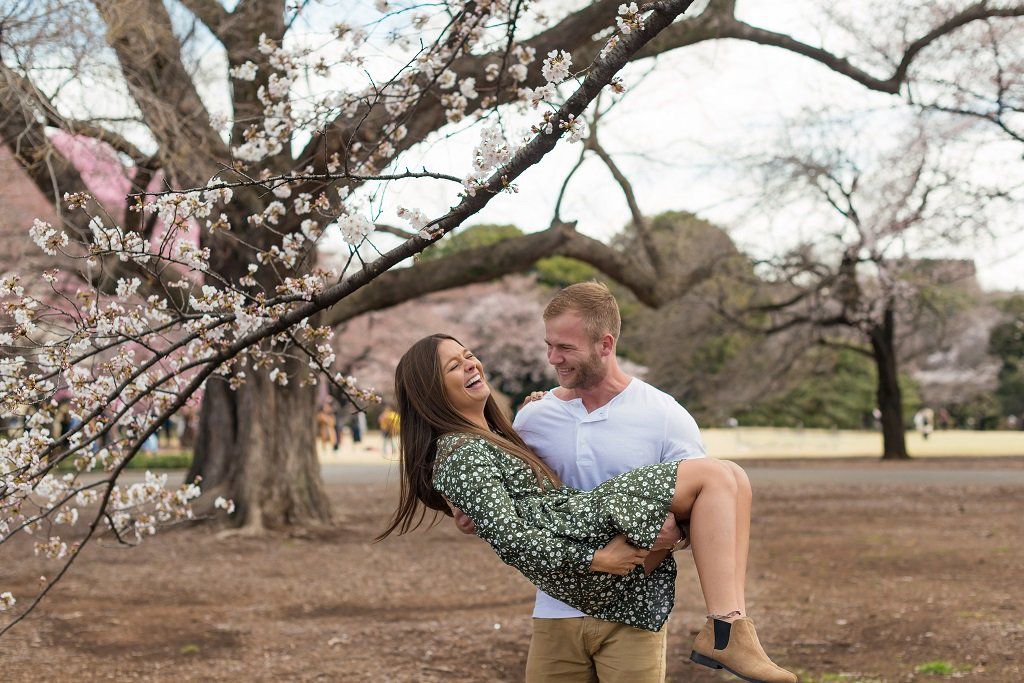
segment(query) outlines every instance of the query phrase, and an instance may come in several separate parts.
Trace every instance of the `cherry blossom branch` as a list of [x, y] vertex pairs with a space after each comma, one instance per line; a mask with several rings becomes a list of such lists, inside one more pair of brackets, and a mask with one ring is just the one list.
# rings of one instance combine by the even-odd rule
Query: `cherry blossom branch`
[[274, 184], [286, 184], [298, 181], [308, 181], [325, 182], [343, 180], [350, 180], [360, 182], [401, 180], [406, 179], [437, 179], [450, 181], [462, 185], [463, 179], [447, 174], [423, 170], [418, 172], [412, 171], [391, 174], [361, 175], [345, 173], [326, 173], [316, 174], [298, 173], [282, 174], [259, 179], [250, 179], [232, 182], [226, 181], [212, 183], [205, 186], [186, 189], [179, 189], [130, 193], [128, 197], [140, 199], [151, 197], [177, 196], [186, 193], [260, 186], [272, 191]]

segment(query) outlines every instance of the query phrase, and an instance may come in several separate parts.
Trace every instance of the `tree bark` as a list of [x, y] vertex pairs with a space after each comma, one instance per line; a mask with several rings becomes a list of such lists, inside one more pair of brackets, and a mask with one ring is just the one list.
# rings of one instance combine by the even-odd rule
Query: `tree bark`
[[315, 443], [314, 422], [317, 392], [315, 386], [301, 386], [295, 374], [302, 376], [306, 373], [300, 363], [293, 361], [289, 369], [290, 381], [286, 387], [273, 383], [264, 371], [247, 370], [245, 383], [234, 391], [221, 379], [207, 383], [202, 403], [193, 464], [188, 474], [189, 480], [201, 475], [203, 489], [234, 500], [236, 505], [235, 522], [251, 529], [275, 529], [290, 526], [315, 526], [331, 522], [331, 509], [322, 481]]
[[894, 340], [895, 334], [895, 315], [890, 306], [884, 313], [882, 324], [872, 329], [869, 335], [877, 373], [877, 384], [876, 393], [878, 405], [881, 415], [881, 424], [883, 436], [883, 460], [908, 459], [904, 428], [902, 395], [899, 383], [897, 359]]

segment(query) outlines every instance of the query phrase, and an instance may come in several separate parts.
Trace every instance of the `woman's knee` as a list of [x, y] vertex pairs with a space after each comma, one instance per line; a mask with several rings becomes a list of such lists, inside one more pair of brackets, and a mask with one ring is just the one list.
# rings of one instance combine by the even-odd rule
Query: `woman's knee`
[[736, 495], [737, 490], [736, 479], [720, 462], [712, 458], [686, 459], [679, 462], [677, 473], [676, 498], [692, 502], [701, 492], [710, 490], [723, 491]]
[[703, 487], [706, 488], [710, 487], [719, 490], [723, 490], [735, 495], [738, 493], [737, 479], [723, 461], [711, 458], [703, 459], [704, 464]]
[[723, 460], [720, 461], [734, 478], [737, 488], [738, 494], [749, 498], [752, 497], [752, 489], [748, 476], [742, 467], [733, 461]]

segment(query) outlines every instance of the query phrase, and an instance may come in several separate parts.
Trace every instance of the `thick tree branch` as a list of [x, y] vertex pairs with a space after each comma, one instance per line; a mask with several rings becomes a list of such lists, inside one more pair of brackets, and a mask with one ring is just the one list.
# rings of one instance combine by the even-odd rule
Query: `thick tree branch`
[[[990, 7], [988, 2], [982, 1], [962, 10], [923, 35], [909, 43], [892, 75], [884, 78], [875, 76], [852, 64], [848, 60], [822, 48], [809, 45], [784, 34], [757, 28], [739, 20], [733, 19], [721, 22], [719, 37], [745, 40], [763, 45], [778, 47], [813, 59], [835, 72], [850, 78], [870, 89], [886, 93], [897, 94], [905, 83], [913, 61], [925, 48], [941, 38], [970, 23], [996, 18], [1008, 18], [1024, 16], [1024, 4], [1001, 8]], [[672, 35], [664, 35], [662, 41], [671, 41]]]
[[226, 9], [216, 0], [179, 0], [182, 4], [191, 12], [219, 39], [223, 41], [222, 35], [230, 16]]
[[[469, 249], [435, 260], [422, 260], [408, 268], [393, 270], [383, 274], [364, 288], [335, 305], [324, 318], [325, 324], [337, 325], [361, 314], [394, 306], [430, 293], [491, 280], [530, 269], [538, 260], [555, 255], [570, 257], [587, 263], [630, 290], [645, 305], [656, 308], [680, 296], [711, 276], [713, 263], [694, 269], [682, 283], [674, 283], [670, 291], [653, 271], [604, 243], [576, 232], [573, 225], [556, 222], [546, 230], [502, 240], [496, 244]], [[377, 229], [391, 232], [390, 226], [377, 225]]]
[[613, 249], [602, 242], [575, 231], [557, 253], [561, 255], [577, 259], [593, 266], [609, 277], [630, 289], [639, 300], [650, 307], [658, 308], [668, 297], [664, 297], [659, 287], [660, 280], [654, 271], [633, 259], [624, 252]]
[[228, 149], [210, 124], [208, 113], [181, 59], [180, 47], [166, 9], [161, 0], [93, 0], [106, 25], [106, 40], [115, 52], [130, 93], [140, 111], [149, 130], [159, 145], [158, 157], [174, 182], [192, 184], [203, 182], [219, 167], [219, 163], [229, 158]]
[[546, 230], [504, 240], [496, 244], [463, 250], [439, 259], [421, 260], [411, 267], [392, 270], [379, 276], [376, 280], [331, 308], [325, 317], [325, 324], [337, 325], [361, 314], [394, 306], [426, 294], [476, 283], [489, 281], [514, 273], [525, 271], [534, 265], [538, 260], [551, 255], [564, 242], [571, 228], [563, 225], [557, 225]]
[[[260, 52], [255, 37], [264, 34], [270, 39], [282, 43], [285, 31], [285, 0], [261, 0], [257, 2], [240, 2], [222, 27], [219, 36], [227, 51], [229, 69], [251, 61], [258, 66], [257, 77], [251, 81], [231, 79], [233, 114], [231, 137], [233, 144], [239, 144], [244, 138], [245, 130], [263, 117], [264, 107], [258, 96], [259, 87], [267, 87], [269, 76], [273, 70], [270, 66], [269, 55]], [[261, 162], [275, 173], [282, 173], [290, 169], [291, 160], [287, 144], [280, 154]]]
[[832, 348], [854, 352], [872, 359], [874, 355], [870, 349], [863, 346], [835, 339], [823, 337], [819, 337], [815, 343], [823, 347]]

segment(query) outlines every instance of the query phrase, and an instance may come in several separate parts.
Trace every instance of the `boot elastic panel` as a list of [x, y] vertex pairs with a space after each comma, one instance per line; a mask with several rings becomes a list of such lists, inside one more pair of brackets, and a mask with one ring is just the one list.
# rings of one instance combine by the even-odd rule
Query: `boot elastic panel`
[[713, 619], [714, 633], [714, 650], [724, 650], [729, 645], [732, 623], [721, 620]]

